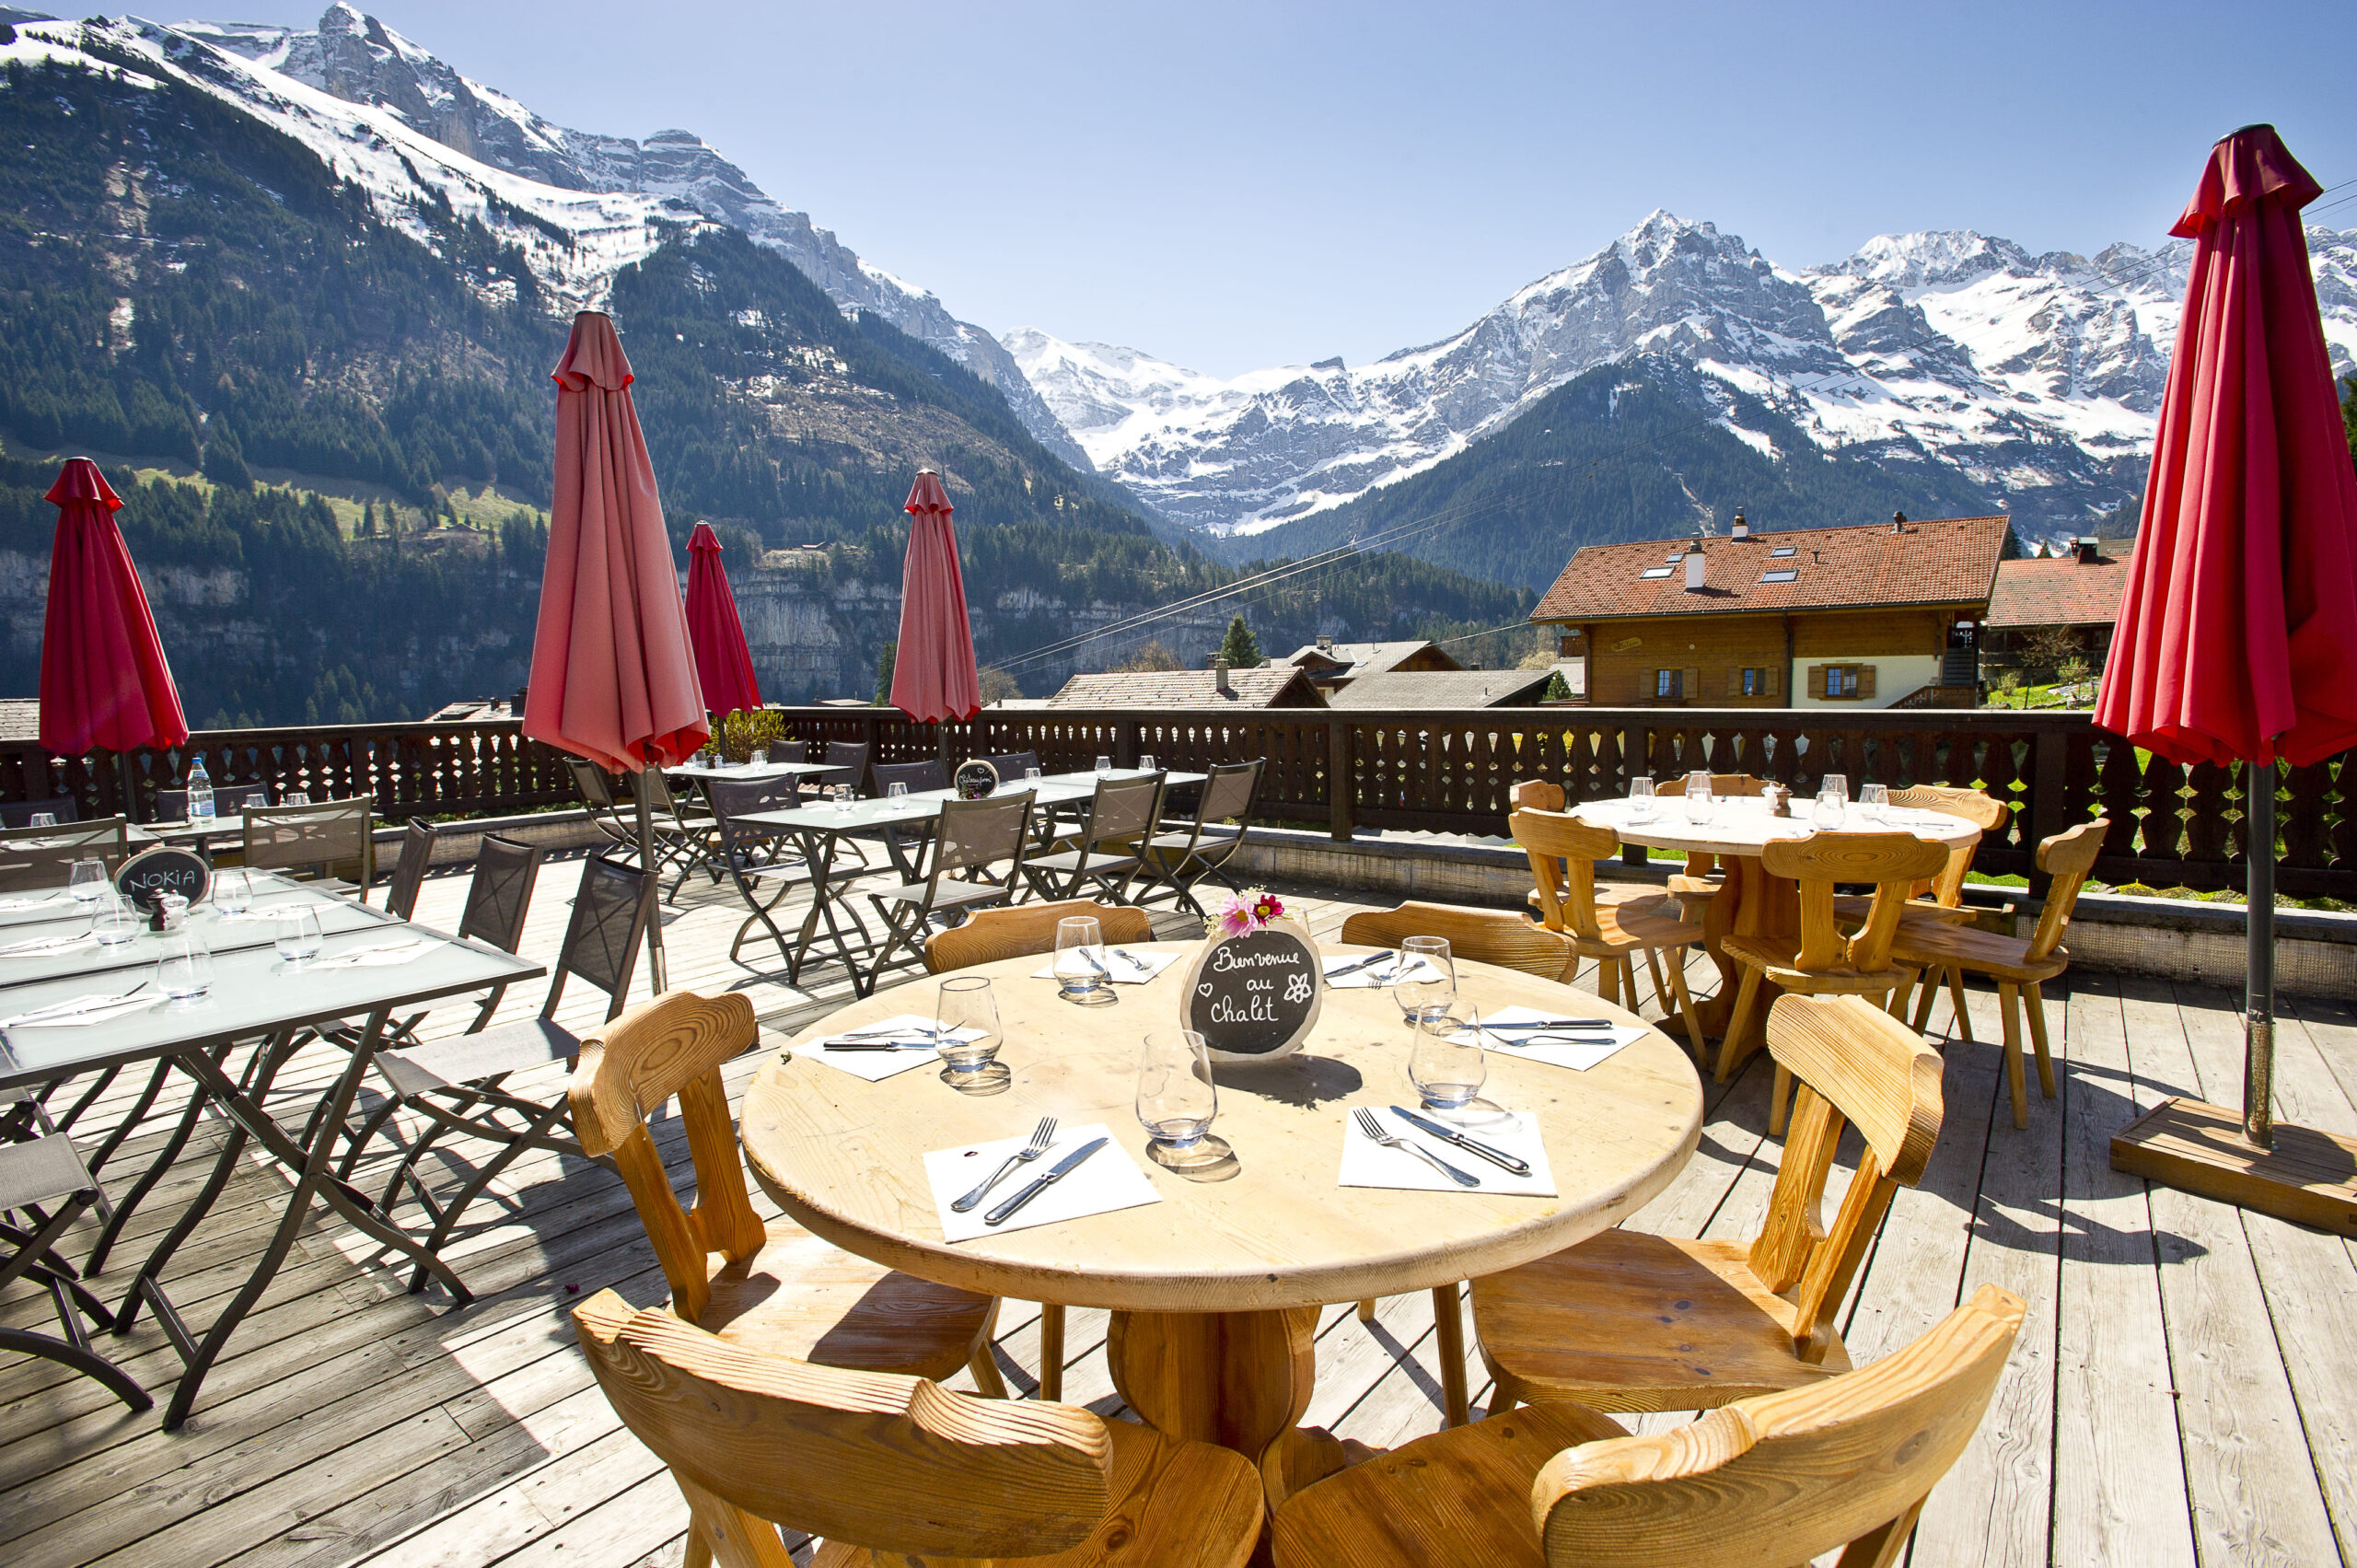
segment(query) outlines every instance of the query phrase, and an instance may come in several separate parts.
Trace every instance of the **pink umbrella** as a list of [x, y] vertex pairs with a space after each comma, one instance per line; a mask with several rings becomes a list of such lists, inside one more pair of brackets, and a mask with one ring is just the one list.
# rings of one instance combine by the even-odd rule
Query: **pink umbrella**
[[122, 504], [92, 460], [70, 459], [44, 498], [60, 507], [52, 551], [40, 685], [39, 734], [42, 747], [53, 754], [78, 755], [98, 748], [122, 754], [143, 747], [179, 747], [190, 734], [148, 602], [112, 515]]
[[[609, 317], [584, 310], [552, 378], [558, 383], [554, 505], [523, 726], [525, 736], [586, 758], [610, 771], [631, 773], [677, 765], [701, 749], [711, 734], [655, 478], [628, 387], [633, 377]], [[651, 980], [658, 993], [666, 984], [659, 920], [649, 922]], [[656, 865], [643, 784], [637, 809], [642, 865]]]
[[721, 543], [707, 522], [697, 522], [689, 540], [690, 565], [684, 610], [705, 709], [715, 715], [761, 706], [756, 675], [723, 561]]
[[951, 516], [953, 509], [936, 471], [920, 470], [904, 507], [912, 518], [904, 566], [903, 600], [890, 698], [893, 705], [923, 723], [969, 718], [981, 707], [975, 657]]

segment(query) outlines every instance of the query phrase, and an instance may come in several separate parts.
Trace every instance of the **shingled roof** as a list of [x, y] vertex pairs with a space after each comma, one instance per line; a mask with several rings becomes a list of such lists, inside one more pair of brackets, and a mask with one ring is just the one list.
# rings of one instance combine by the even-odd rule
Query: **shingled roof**
[[[1710, 537], [1701, 541], [1706, 565], [1704, 587], [1687, 592], [1683, 566], [1692, 538], [1585, 547], [1577, 552], [1531, 615], [1534, 621], [1581, 621], [1651, 615], [1808, 610], [1986, 602], [1991, 594], [2010, 519], [1998, 516], [1906, 522], [1902, 532], [1889, 525], [1756, 532], [1747, 538]], [[1787, 571], [1795, 574], [1790, 580], [1763, 581]]]
[[2131, 543], [2113, 553], [2098, 553], [2093, 562], [2082, 562], [2073, 555], [2052, 558], [2010, 560], [2000, 563], [1986, 621], [1991, 630], [2114, 624], [2119, 613], [2133, 557]]
[[1218, 691], [1215, 673], [1211, 670], [1140, 671], [1075, 675], [1047, 703], [1050, 708], [1239, 708], [1321, 707], [1318, 692], [1304, 671], [1288, 664], [1230, 669], [1228, 692]]
[[1446, 709], [1538, 705], [1555, 672], [1551, 666], [1543, 669], [1413, 671], [1398, 671], [1357, 677], [1328, 696], [1329, 705], [1340, 709]]
[[1322, 674], [1330, 670], [1353, 679], [1393, 671], [1405, 660], [1428, 651], [1442, 659], [1445, 668], [1457, 668], [1457, 661], [1428, 638], [1380, 642], [1337, 643], [1326, 647], [1313, 643], [1297, 649], [1282, 662], [1317, 670]]

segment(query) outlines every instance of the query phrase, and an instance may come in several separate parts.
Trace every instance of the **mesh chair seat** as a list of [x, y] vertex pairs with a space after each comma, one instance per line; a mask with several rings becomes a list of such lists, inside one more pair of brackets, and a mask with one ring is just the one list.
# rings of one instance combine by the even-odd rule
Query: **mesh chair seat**
[[877, 900], [928, 904], [930, 909], [967, 909], [1004, 901], [1007, 897], [1006, 888], [981, 883], [943, 882], [938, 887], [925, 881], [872, 891], [870, 897]]
[[377, 1060], [388, 1086], [398, 1096], [416, 1095], [574, 1059], [580, 1048], [579, 1038], [549, 1017], [536, 1017], [380, 1054]]
[[0, 1257], [0, 1292], [20, 1278], [32, 1280], [50, 1290], [62, 1337], [11, 1325], [0, 1327], [0, 1351], [17, 1351], [52, 1361], [99, 1382], [134, 1411], [152, 1409], [152, 1398], [113, 1362], [94, 1351], [85, 1321], [110, 1327], [115, 1318], [82, 1282], [81, 1276], [52, 1249], [97, 1198], [97, 1183], [85, 1167], [70, 1136], [60, 1133], [0, 1145], [0, 1212], [19, 1215], [38, 1226], [30, 1229], [0, 1221], [0, 1243], [13, 1244], [14, 1251]]

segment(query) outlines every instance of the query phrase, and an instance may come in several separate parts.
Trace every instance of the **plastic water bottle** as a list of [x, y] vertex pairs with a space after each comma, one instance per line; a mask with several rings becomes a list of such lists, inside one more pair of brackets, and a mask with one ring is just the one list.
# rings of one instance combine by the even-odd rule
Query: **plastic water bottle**
[[214, 789], [201, 755], [192, 760], [187, 777], [189, 819], [192, 822], [208, 822], [215, 817]]

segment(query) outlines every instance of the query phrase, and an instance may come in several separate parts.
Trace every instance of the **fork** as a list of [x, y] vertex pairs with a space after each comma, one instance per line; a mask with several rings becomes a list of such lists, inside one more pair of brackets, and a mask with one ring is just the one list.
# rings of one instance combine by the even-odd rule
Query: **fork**
[[954, 1212], [964, 1214], [979, 1205], [996, 1184], [1017, 1165], [1038, 1159], [1052, 1144], [1057, 1126], [1057, 1119], [1051, 1116], [1042, 1118], [1035, 1128], [1028, 1145], [1010, 1156], [988, 1179], [972, 1191], [954, 1202], [951, 1206]]
[[1363, 1133], [1370, 1140], [1388, 1148], [1404, 1150], [1420, 1156], [1462, 1187], [1477, 1187], [1481, 1184], [1479, 1178], [1452, 1167], [1419, 1145], [1385, 1132], [1372, 1112], [1362, 1107], [1354, 1109], [1354, 1117]]

